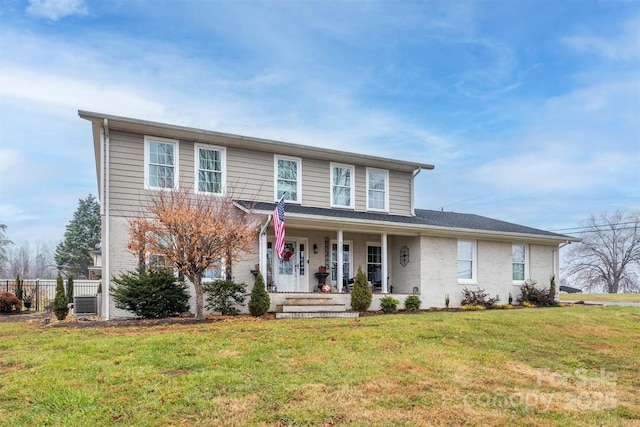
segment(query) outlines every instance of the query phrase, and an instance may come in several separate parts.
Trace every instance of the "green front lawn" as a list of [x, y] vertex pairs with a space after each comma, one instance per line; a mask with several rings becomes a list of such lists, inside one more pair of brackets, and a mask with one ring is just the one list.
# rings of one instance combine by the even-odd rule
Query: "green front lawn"
[[607, 302], [629, 302], [640, 303], [640, 293], [632, 293], [604, 294], [591, 294], [578, 293], [574, 294], [560, 294], [560, 301], [575, 301], [580, 300], [584, 301]]
[[627, 425], [640, 422], [640, 309], [628, 307], [567, 307], [561, 308], [386, 315], [351, 319], [316, 319], [281, 321], [244, 320], [192, 325], [183, 324], [146, 327], [55, 328], [23, 323], [0, 323], [0, 425], [120, 426], [245, 426], [333, 426], [500, 425]]

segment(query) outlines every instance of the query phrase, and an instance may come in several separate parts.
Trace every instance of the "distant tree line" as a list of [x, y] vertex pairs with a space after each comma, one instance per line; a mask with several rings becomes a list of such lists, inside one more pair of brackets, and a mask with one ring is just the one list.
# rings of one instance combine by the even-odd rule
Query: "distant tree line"
[[16, 245], [6, 237], [7, 225], [0, 223], [0, 278], [13, 278], [18, 275], [24, 279], [53, 279], [60, 272], [67, 276], [71, 274], [76, 278], [88, 278], [88, 269], [93, 263], [90, 253], [100, 241], [101, 237], [100, 205], [94, 196], [90, 195], [84, 199], [80, 199], [72, 220], [67, 225], [63, 240], [59, 244], [45, 243], [32, 244], [25, 242]]
[[602, 292], [611, 293], [640, 291], [640, 211], [617, 212], [596, 216], [592, 215], [582, 230], [581, 234], [582, 242], [572, 245], [566, 257], [567, 264], [566, 273], [568, 281], [574, 286], [590, 292]]

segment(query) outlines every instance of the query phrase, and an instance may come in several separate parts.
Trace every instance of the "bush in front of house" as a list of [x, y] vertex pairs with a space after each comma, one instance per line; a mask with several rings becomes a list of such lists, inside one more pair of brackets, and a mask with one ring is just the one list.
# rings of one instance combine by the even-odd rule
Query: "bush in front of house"
[[351, 294], [351, 306], [354, 311], [363, 312], [368, 310], [372, 301], [372, 291], [368, 284], [367, 278], [360, 267], [359, 267], [356, 275]]
[[65, 293], [63, 278], [59, 272], [56, 282], [56, 289], [55, 296], [53, 304], [53, 312], [57, 319], [61, 321], [65, 319], [68, 314], [69, 309], [68, 306], [69, 301]]
[[382, 311], [386, 314], [394, 313], [397, 312], [397, 307], [399, 303], [400, 302], [396, 299], [390, 296], [386, 296], [382, 298], [381, 297], [380, 303]]
[[231, 280], [216, 280], [209, 282], [203, 284], [203, 291], [207, 294], [206, 299], [207, 303], [206, 308], [212, 311], [217, 312], [223, 315], [232, 315], [240, 313], [234, 305], [244, 305], [245, 299], [246, 285], [242, 283], [236, 283]]
[[268, 312], [270, 305], [270, 298], [268, 293], [266, 290], [264, 280], [262, 274], [258, 273], [251, 293], [250, 298], [248, 305], [249, 310], [251, 314], [256, 317], [262, 316]]
[[421, 301], [419, 297], [416, 295], [410, 295], [405, 299], [404, 304], [405, 310], [410, 311], [415, 311], [419, 310], [421, 305]]
[[485, 290], [478, 287], [477, 290], [470, 290], [465, 287], [462, 292], [462, 297], [461, 306], [482, 306], [485, 308], [490, 308], [494, 305], [497, 300], [496, 298], [490, 298], [489, 295]]
[[166, 269], [146, 269], [142, 267], [136, 271], [123, 274], [119, 277], [114, 277], [113, 282], [118, 286], [111, 286], [110, 291], [117, 308], [133, 312], [137, 317], [146, 318], [160, 318], [176, 316], [189, 310], [189, 296], [188, 287], [184, 281], [179, 279], [170, 271]]
[[66, 289], [66, 294], [69, 301], [69, 302], [73, 302], [74, 292], [74, 278], [73, 274], [69, 273], [67, 280]]
[[22, 304], [19, 298], [14, 294], [5, 290], [4, 292], [0, 292], [0, 312], [5, 313], [9, 313], [14, 310], [19, 311], [21, 310]]
[[15, 290], [15, 295], [18, 299], [22, 301], [23, 299], [23, 280], [19, 278], [21, 277], [18, 275], [16, 275]]
[[[547, 289], [540, 289], [536, 287], [537, 281], [528, 278], [521, 287], [521, 295], [517, 298], [517, 302], [524, 306], [527, 303], [536, 306], [556, 306], [555, 297], [555, 289], [553, 289], [553, 295], [551, 288]], [[552, 280], [553, 288], [555, 288], [555, 281], [553, 277]]]

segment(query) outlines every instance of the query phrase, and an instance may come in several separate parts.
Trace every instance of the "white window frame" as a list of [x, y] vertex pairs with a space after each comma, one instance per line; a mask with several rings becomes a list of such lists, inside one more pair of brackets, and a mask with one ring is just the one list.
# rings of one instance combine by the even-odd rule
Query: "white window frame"
[[[220, 268], [220, 277], [218, 278], [205, 278], [203, 273], [202, 281], [203, 283], [212, 282], [216, 280], [225, 280], [226, 267], [226, 263], [224, 259], [224, 258], [214, 262], [212, 265], [218, 264]], [[205, 271], [212, 269], [210, 268]]]
[[[471, 243], [472, 245], [472, 260], [471, 258], [472, 266], [471, 272], [472, 276], [471, 279], [457, 278], [459, 284], [465, 284], [463, 285], [472, 284], [477, 284], [477, 266], [478, 262], [477, 249], [477, 240], [459, 239], [456, 242], [456, 253], [457, 251], [456, 260], [456, 277], [458, 273], [458, 263], [461, 259], [458, 250], [458, 244], [462, 242]], [[470, 260], [464, 259], [465, 262]]]
[[[512, 243], [512, 258], [511, 267], [512, 281], [514, 285], [520, 285], [524, 284], [526, 280], [530, 277], [529, 266], [530, 256], [529, 245], [524, 243]], [[521, 280], [517, 280], [513, 279], [513, 265], [515, 263], [513, 259], [513, 247], [518, 246], [524, 247], [525, 262], [524, 263], [524, 278]], [[517, 263], [520, 264], [522, 263]]]
[[[147, 267], [151, 269], [161, 270], [167, 270], [169, 269], [166, 256], [162, 254], [153, 253], [149, 255], [147, 261]], [[162, 263], [157, 261], [162, 260]]]
[[[381, 276], [380, 281], [382, 285], [382, 269], [384, 261], [382, 254], [382, 242], [369, 242], [369, 240], [366, 244], [366, 263], [365, 261], [366, 266], [366, 270], [367, 278], [370, 283], [374, 283], [368, 278], [369, 269], [369, 265], [380, 265], [380, 274]], [[375, 247], [380, 248], [380, 263], [369, 263], [369, 247]]]
[[[366, 205], [368, 211], [389, 212], [389, 172], [388, 170], [372, 168], [366, 168]], [[384, 174], [385, 178], [384, 204], [384, 209], [375, 208], [370, 207], [370, 199], [369, 195], [370, 189], [369, 185], [370, 183], [370, 174], [371, 172]]]
[[292, 161], [297, 163], [297, 177], [296, 188], [297, 200], [291, 200], [285, 199], [285, 202], [291, 203], [302, 204], [302, 159], [298, 157], [285, 156], [279, 155], [274, 155], [274, 200], [279, 202], [280, 198], [278, 195], [278, 160]]
[[[355, 167], [351, 165], [330, 162], [330, 207], [345, 208], [354, 209], [355, 205]], [[334, 168], [342, 168], [351, 170], [349, 187], [350, 195], [350, 205], [342, 205], [334, 203]]]
[[[199, 194], [218, 195], [220, 196], [226, 194], [226, 174], [227, 170], [226, 163], [226, 148], [224, 147], [206, 144], [194, 144], [194, 193]], [[221, 155], [221, 192], [217, 193], [204, 191], [199, 190], [200, 155], [200, 150], [204, 150], [220, 151]]]
[[[179, 189], [179, 140], [148, 136], [144, 135], [144, 188], [148, 190], [163, 190], [167, 191]], [[173, 187], [159, 187], [151, 186], [149, 177], [150, 169], [150, 143], [153, 142], [164, 144], [170, 144], [174, 146], [174, 156], [173, 169], [174, 173], [173, 182]]]

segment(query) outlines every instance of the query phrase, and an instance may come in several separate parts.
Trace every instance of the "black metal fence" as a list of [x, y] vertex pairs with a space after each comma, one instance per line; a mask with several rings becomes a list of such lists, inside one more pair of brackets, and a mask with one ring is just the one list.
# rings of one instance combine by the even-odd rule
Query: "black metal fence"
[[[33, 280], [27, 279], [22, 280], [23, 308], [32, 311], [45, 311], [49, 305], [52, 304], [55, 297], [56, 283], [56, 279], [37, 279]], [[73, 296], [88, 295], [96, 295], [100, 284], [100, 280], [86, 280], [74, 279], [73, 285]], [[0, 281], [0, 291], [7, 291], [16, 294], [16, 281], [12, 279], [4, 279]], [[66, 291], [67, 282], [65, 279], [64, 286]]]

